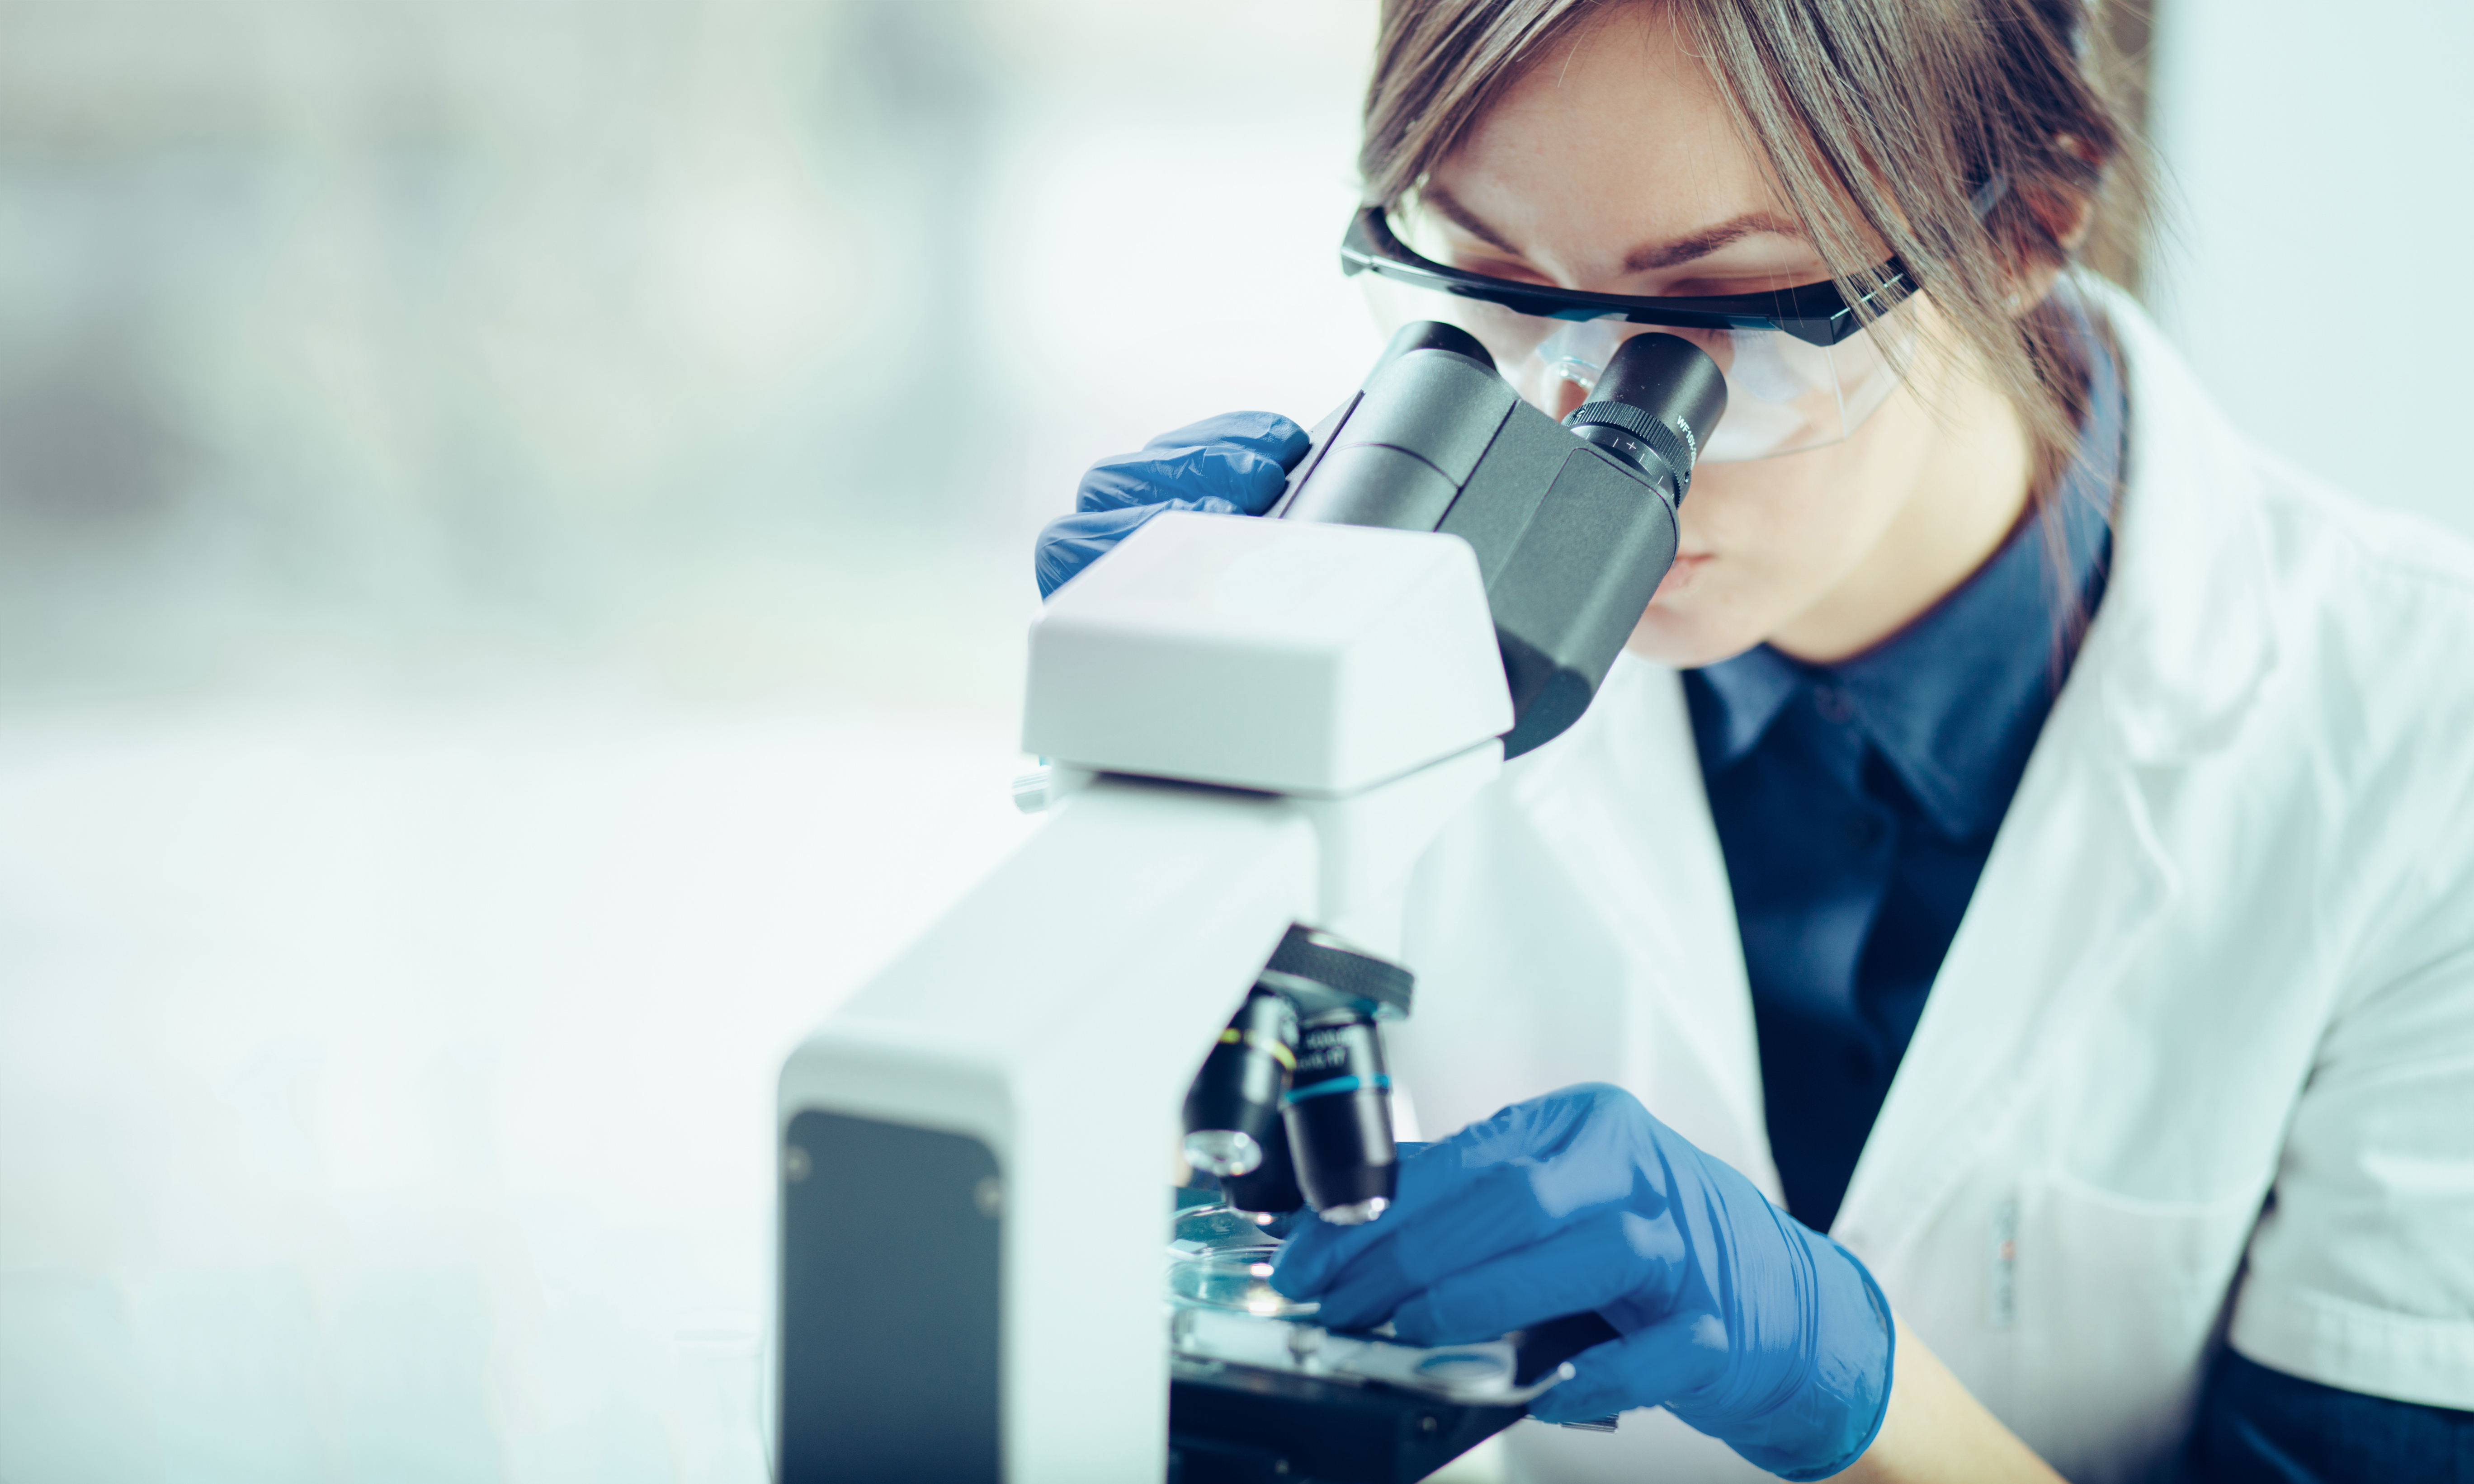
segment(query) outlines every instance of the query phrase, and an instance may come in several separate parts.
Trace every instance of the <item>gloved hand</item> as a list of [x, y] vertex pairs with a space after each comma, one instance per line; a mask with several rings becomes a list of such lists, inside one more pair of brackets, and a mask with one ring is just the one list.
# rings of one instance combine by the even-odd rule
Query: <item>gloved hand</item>
[[1035, 548], [1035, 571], [1043, 599], [1160, 511], [1172, 509], [1218, 514], [1261, 515], [1281, 493], [1289, 472], [1309, 449], [1308, 434], [1292, 420], [1267, 412], [1237, 412], [1207, 419], [1155, 438], [1141, 451], [1105, 458], [1085, 472], [1078, 493], [1077, 514], [1053, 521], [1042, 530]]
[[1622, 1334], [1573, 1358], [1575, 1375], [1530, 1403], [1533, 1416], [1563, 1422], [1659, 1404], [1760, 1467], [1794, 1480], [1819, 1479], [1846, 1469], [1870, 1446], [1889, 1402], [1894, 1333], [1888, 1303], [1856, 1258], [1770, 1204], [1749, 1181], [1661, 1123], [1624, 1089], [1587, 1084], [1506, 1109], [1402, 1163], [1395, 1205], [1377, 1222], [1350, 1228], [1309, 1222], [1286, 1244], [1270, 1282], [1288, 1297], [1321, 1299], [1320, 1325], [1346, 1328], [1392, 1323], [1400, 1338], [1418, 1345], [1467, 1344], [1566, 1314], [1593, 1309]]

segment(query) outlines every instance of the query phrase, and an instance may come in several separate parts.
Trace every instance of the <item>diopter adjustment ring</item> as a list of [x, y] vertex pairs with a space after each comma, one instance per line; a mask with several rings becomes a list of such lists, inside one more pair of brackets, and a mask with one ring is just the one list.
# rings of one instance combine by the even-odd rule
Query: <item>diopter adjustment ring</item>
[[1599, 424], [1614, 427], [1639, 440], [1662, 460], [1675, 476], [1677, 503], [1686, 494], [1697, 451], [1696, 442], [1688, 431], [1658, 419], [1637, 407], [1621, 401], [1608, 400], [1585, 404], [1564, 419], [1564, 427], [1576, 431], [1585, 425]]
[[1386, 1019], [1407, 1016], [1412, 1002], [1415, 976], [1404, 967], [1358, 949], [1328, 934], [1293, 924], [1262, 971], [1265, 986], [1286, 994], [1309, 1019], [1320, 1013], [1349, 1008]]

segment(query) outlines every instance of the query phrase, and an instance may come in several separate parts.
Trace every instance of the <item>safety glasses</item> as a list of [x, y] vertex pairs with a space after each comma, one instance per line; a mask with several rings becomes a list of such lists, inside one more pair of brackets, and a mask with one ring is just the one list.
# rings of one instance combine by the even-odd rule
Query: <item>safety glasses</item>
[[1878, 272], [1882, 284], [1861, 302], [1879, 309], [1868, 326], [1835, 283], [1826, 281], [1757, 294], [1705, 297], [1632, 297], [1565, 290], [1465, 272], [1430, 259], [1402, 240], [1424, 236], [1413, 203], [1392, 212], [1370, 206], [1354, 217], [1342, 244], [1343, 273], [1359, 279], [1386, 333], [1412, 320], [1438, 320], [1466, 329], [1487, 347], [1503, 375], [1532, 403], [1557, 413], [1567, 381], [1586, 393], [1625, 338], [1655, 330], [1683, 336], [1709, 353], [1726, 374], [1729, 408], [1701, 453], [1702, 462], [1740, 462], [1800, 451], [1844, 440], [1888, 397], [1907, 370], [1914, 343], [1913, 315], [1893, 312], [1911, 290], [1904, 270], [1895, 258]]

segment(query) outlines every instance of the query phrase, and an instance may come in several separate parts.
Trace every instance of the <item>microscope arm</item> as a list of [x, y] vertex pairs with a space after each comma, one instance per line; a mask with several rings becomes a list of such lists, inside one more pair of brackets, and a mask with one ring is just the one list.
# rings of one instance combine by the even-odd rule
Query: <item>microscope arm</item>
[[1159, 1294], [1163, 1190], [1178, 1137], [1177, 1104], [1200, 1058], [1292, 921], [1311, 911], [1318, 863], [1313, 827], [1280, 800], [1105, 778], [1073, 798], [1043, 829], [798, 1050], [780, 1080], [785, 1155], [782, 1388], [783, 1478], [994, 1478], [1001, 1451], [1007, 1479], [1157, 1479], [1165, 1448], [1166, 1358]]

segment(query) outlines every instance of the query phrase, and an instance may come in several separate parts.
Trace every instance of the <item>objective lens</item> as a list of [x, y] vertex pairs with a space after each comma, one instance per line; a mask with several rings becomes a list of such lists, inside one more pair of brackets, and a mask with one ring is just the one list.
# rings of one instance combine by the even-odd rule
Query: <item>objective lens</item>
[[1249, 1173], [1220, 1178], [1219, 1185], [1230, 1207], [1266, 1224], [1272, 1219], [1297, 1210], [1307, 1203], [1296, 1178], [1288, 1137], [1283, 1124], [1275, 1119], [1262, 1143], [1262, 1161]]
[[1370, 1017], [1346, 1012], [1318, 1017], [1307, 1024], [1283, 1114], [1298, 1178], [1307, 1200], [1324, 1218], [1346, 1226], [1379, 1217], [1395, 1193], [1396, 1157], [1389, 1105], [1390, 1083], [1375, 1024]]
[[1379, 1195], [1364, 1201], [1327, 1209], [1318, 1212], [1322, 1218], [1336, 1225], [1350, 1226], [1368, 1223], [1377, 1218], [1389, 1208], [1390, 1202]]
[[1279, 995], [1259, 987], [1253, 990], [1218, 1040], [1190, 1089], [1184, 1105], [1185, 1157], [1193, 1167], [1217, 1176], [1243, 1176], [1258, 1168], [1266, 1159], [1266, 1146], [1279, 1120], [1280, 1099], [1296, 1063], [1298, 1025], [1295, 1009]]
[[1188, 1164], [1194, 1168], [1215, 1176], [1246, 1175], [1260, 1165], [1264, 1155], [1260, 1143], [1246, 1132], [1232, 1130], [1205, 1130], [1187, 1134], [1183, 1142], [1183, 1152]]
[[1338, 1224], [1356, 1224], [1378, 1217], [1392, 1201], [1396, 1156], [1390, 1118], [1389, 1083], [1375, 1020], [1408, 1014], [1415, 980], [1407, 969], [1321, 931], [1293, 925], [1261, 972], [1256, 986], [1207, 1058], [1185, 1101], [1186, 1157], [1196, 1168], [1215, 1173], [1232, 1208], [1267, 1219], [1309, 1205]]

